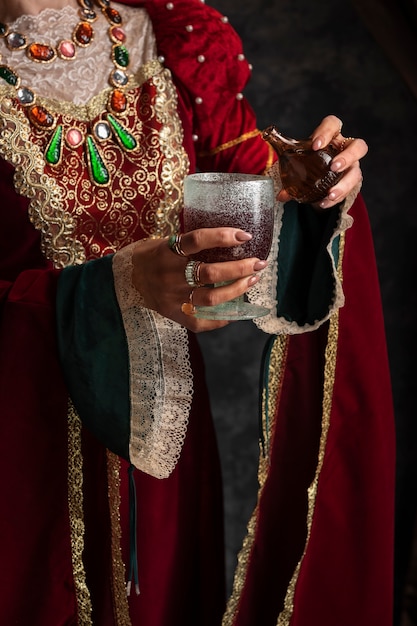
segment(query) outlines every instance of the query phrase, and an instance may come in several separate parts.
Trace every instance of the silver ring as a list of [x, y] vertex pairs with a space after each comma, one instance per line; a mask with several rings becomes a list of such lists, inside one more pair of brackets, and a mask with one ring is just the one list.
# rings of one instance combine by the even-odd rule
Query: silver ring
[[187, 263], [184, 271], [186, 283], [192, 288], [204, 286], [202, 285], [205, 284], [200, 281], [200, 271], [202, 263], [201, 261], [196, 261], [192, 260]]

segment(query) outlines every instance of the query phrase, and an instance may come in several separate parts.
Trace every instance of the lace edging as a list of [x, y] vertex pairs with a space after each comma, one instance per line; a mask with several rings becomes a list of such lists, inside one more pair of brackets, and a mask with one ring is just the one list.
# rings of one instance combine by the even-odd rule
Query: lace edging
[[113, 269], [116, 293], [126, 331], [130, 362], [130, 393], [131, 411], [130, 422], [131, 430], [129, 451], [132, 464], [139, 469], [157, 478], [166, 478], [173, 470], [179, 458], [186, 434], [192, 399], [193, 380], [188, 347], [188, 337], [186, 329], [174, 322], [143, 306], [142, 298], [131, 283], [132, 266], [131, 261], [133, 249], [136, 244], [131, 244], [114, 255], [113, 260]]
[[[277, 203], [273, 242], [268, 259], [269, 263], [267, 268], [263, 271], [261, 281], [251, 289], [248, 295], [249, 300], [271, 309], [271, 313], [261, 318], [257, 318], [253, 321], [260, 329], [269, 334], [299, 334], [309, 331], [314, 331], [326, 321], [340, 308], [344, 305], [345, 299], [342, 286], [342, 281], [337, 270], [332, 250], [333, 241], [353, 225], [353, 219], [348, 212], [360, 190], [362, 185], [358, 184], [347, 197], [341, 205], [340, 214], [337, 226], [326, 248], [332, 264], [334, 283], [334, 295], [327, 314], [321, 319], [311, 324], [298, 325], [296, 321], [291, 322], [282, 317], [276, 317], [277, 301], [275, 297], [278, 271], [277, 264], [279, 245], [279, 241], [284, 211], [283, 203]], [[279, 174], [278, 163], [271, 167], [268, 173], [273, 179], [277, 194], [282, 187]]]

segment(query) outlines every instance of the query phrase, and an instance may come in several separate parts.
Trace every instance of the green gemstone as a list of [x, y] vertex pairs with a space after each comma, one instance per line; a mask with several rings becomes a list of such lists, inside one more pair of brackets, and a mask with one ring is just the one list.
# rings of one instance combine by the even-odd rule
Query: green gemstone
[[129, 63], [129, 55], [128, 51], [124, 45], [116, 45], [114, 48], [114, 59], [117, 65], [124, 68], [128, 67]]
[[17, 75], [11, 69], [4, 65], [0, 65], [0, 77], [4, 80], [9, 84], [13, 86], [17, 86], [19, 79]]
[[127, 150], [133, 150], [137, 147], [137, 142], [133, 135], [128, 132], [111, 114], [107, 114], [107, 118], [114, 132], [117, 139], [123, 148]]
[[56, 165], [60, 162], [62, 154], [62, 150], [63, 142], [62, 143], [63, 135], [63, 129], [60, 124], [56, 129], [50, 141], [45, 153], [45, 157], [47, 162], [51, 165]]
[[98, 185], [106, 185], [109, 181], [109, 173], [99, 152], [96, 146], [92, 137], [88, 136], [86, 141], [87, 149], [87, 156], [90, 168], [90, 172], [93, 179]]

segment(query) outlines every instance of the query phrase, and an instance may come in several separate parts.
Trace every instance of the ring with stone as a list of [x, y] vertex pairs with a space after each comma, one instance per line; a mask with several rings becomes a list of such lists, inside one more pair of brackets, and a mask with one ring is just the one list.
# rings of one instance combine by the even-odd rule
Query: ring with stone
[[171, 251], [176, 254], [180, 256], [187, 256], [184, 252], [181, 247], [181, 234], [172, 234], [168, 239], [168, 245]]
[[200, 287], [204, 285], [200, 279], [200, 271], [202, 263], [201, 261], [196, 261], [192, 260], [187, 263], [184, 272], [186, 281], [189, 286], [193, 288]]
[[193, 302], [193, 298], [194, 288], [190, 291], [189, 297], [189, 301], [187, 302], [182, 303], [181, 307], [181, 311], [186, 315], [191, 316], [195, 315], [195, 314], [197, 310]]

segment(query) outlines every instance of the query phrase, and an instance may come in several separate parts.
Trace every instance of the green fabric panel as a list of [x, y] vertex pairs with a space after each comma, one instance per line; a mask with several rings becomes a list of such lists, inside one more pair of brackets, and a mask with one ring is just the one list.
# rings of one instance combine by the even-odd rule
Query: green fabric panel
[[85, 264], [64, 269], [59, 280], [57, 300], [57, 326], [60, 356], [70, 396], [84, 425], [109, 449], [129, 461], [130, 415], [129, 360], [127, 343], [123, 323], [114, 288], [112, 266], [112, 254], [101, 259], [91, 261]]
[[[312, 324], [326, 315], [334, 297], [334, 280], [332, 264], [327, 252], [326, 248], [337, 225], [339, 214], [339, 208], [335, 207], [328, 211], [318, 212], [309, 205], [304, 205], [293, 202], [288, 202], [285, 208], [281, 232], [278, 259], [278, 281], [277, 285], [278, 315], [290, 321], [296, 321], [299, 325]], [[334, 255], [338, 255], [338, 237], [331, 249]]]

